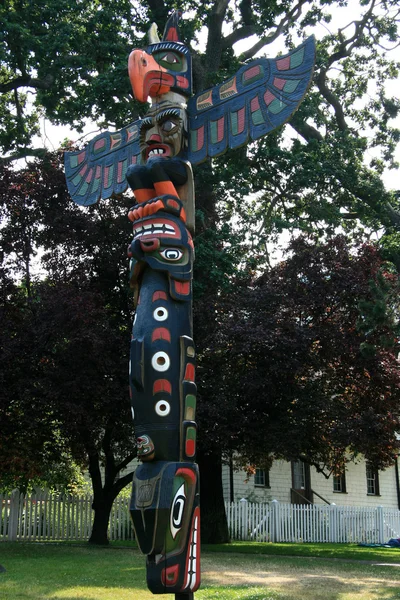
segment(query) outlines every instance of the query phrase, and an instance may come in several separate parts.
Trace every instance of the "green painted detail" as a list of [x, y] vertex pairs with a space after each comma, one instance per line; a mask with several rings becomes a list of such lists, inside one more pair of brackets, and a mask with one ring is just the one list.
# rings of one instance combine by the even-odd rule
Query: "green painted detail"
[[297, 67], [303, 63], [304, 57], [304, 48], [303, 48], [293, 54], [290, 58], [290, 68], [292, 69]]
[[70, 164], [71, 168], [75, 168], [78, 164], [78, 157], [77, 155], [75, 156], [71, 156], [70, 159]]
[[108, 175], [106, 188], [110, 187], [111, 184], [113, 180], [114, 169], [114, 165], [111, 165], [109, 169]]
[[192, 152], [196, 152], [197, 148], [197, 142], [198, 134], [198, 130], [192, 130], [191, 133], [191, 148]]
[[72, 181], [75, 186], [79, 185], [80, 181], [81, 181], [82, 177], [79, 173], [78, 175], [76, 175]]
[[94, 180], [92, 186], [92, 193], [97, 191], [99, 189], [100, 183], [100, 178], [98, 178]]
[[81, 188], [79, 190], [78, 195], [80, 196], [84, 196], [88, 190], [89, 184], [85, 181]]
[[193, 427], [188, 427], [186, 433], [186, 439], [192, 440], [196, 440], [196, 429]]
[[187, 394], [185, 398], [185, 419], [188, 420], [194, 420], [195, 416], [196, 406], [196, 397], [191, 394]]
[[285, 109], [287, 105], [283, 102], [277, 99], [275, 99], [268, 107], [268, 109], [271, 113], [276, 114], [280, 113], [281, 111]]
[[252, 119], [254, 125], [259, 125], [264, 123], [265, 121], [263, 117], [261, 109], [257, 109], [255, 112], [251, 113]]
[[300, 80], [293, 80], [291, 81], [287, 81], [284, 86], [283, 91], [289, 93], [291, 93], [295, 91], [298, 86], [298, 85], [300, 82]]
[[216, 145], [218, 138], [217, 121], [211, 121], [210, 125], [211, 133], [211, 143]]
[[123, 160], [122, 169], [121, 177], [120, 181], [124, 181], [128, 165], [128, 159]]
[[233, 135], [237, 135], [238, 133], [238, 116], [237, 118], [238, 113], [236, 112], [232, 112], [231, 115], [231, 130]]

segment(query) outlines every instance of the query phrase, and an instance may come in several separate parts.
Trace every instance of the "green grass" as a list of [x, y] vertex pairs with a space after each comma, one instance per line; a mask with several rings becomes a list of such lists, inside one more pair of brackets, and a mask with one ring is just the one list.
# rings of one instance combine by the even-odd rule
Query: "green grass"
[[314, 557], [323, 558], [331, 558], [347, 560], [359, 560], [400, 563], [400, 549], [392, 548], [372, 548], [359, 546], [355, 544], [301, 543], [277, 543], [247, 542], [232, 542], [229, 544], [203, 545], [203, 550], [210, 552], [214, 552], [256, 554], [280, 556]]
[[[202, 559], [203, 581], [201, 589], [195, 594], [196, 600], [400, 600], [400, 566], [374, 566], [367, 562], [333, 561], [321, 555], [322, 551], [329, 551], [334, 555], [352, 551], [352, 547], [343, 545], [339, 547], [315, 544], [297, 545], [304, 555], [283, 556], [278, 553], [289, 554], [292, 544], [248, 544], [243, 543], [226, 546], [217, 547], [218, 553], [205, 549]], [[11, 543], [3, 542], [0, 546], [0, 562], [6, 569], [6, 573], [0, 573], [0, 600], [148, 600], [157, 598], [147, 590], [145, 580], [145, 559], [135, 548], [97, 547], [60, 544]], [[367, 560], [381, 560], [379, 549], [373, 549]], [[262, 552], [263, 547], [278, 551], [275, 555]], [[174, 595], [159, 595], [160, 599], [173, 600]], [[319, 555], [318, 561], [311, 554]]]

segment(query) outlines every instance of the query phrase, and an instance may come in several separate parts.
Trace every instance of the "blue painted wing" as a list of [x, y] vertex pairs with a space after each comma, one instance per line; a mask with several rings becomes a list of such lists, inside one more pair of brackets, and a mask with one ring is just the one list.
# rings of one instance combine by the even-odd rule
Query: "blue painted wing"
[[125, 175], [128, 167], [132, 164], [138, 163], [140, 158], [139, 139], [140, 125], [142, 121], [138, 120], [117, 132], [105, 132], [97, 136], [81, 151], [64, 153], [65, 171], [68, 189], [72, 198], [77, 204], [86, 206], [98, 202], [100, 198], [105, 199], [124, 192], [128, 186]]
[[190, 133], [188, 159], [193, 164], [199, 164], [208, 157], [214, 157], [223, 153], [229, 148], [236, 148], [265, 135], [286, 122], [295, 111], [304, 97], [312, 78], [315, 58], [315, 37], [310, 37], [300, 46], [287, 55], [273, 59], [259, 58], [239, 69], [235, 76], [223, 83], [197, 95], [190, 99], [188, 104], [189, 126]]

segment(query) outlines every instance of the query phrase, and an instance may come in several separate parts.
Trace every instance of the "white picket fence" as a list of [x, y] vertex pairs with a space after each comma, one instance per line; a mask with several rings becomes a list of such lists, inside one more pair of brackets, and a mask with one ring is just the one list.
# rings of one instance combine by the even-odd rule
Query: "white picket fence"
[[396, 509], [385, 508], [381, 506], [373, 507], [359, 507], [328, 505], [304, 505], [286, 504], [273, 501], [268, 504], [249, 503], [244, 499], [238, 502], [225, 504], [228, 523], [231, 539], [268, 542], [322, 542], [345, 543], [385, 543], [391, 538], [400, 538], [400, 511]]
[[[391, 538], [400, 538], [400, 510], [381, 507], [357, 507], [326, 505], [297, 505], [280, 503], [276, 501], [266, 504], [252, 503], [242, 500], [235, 503], [226, 503], [225, 505], [230, 535], [233, 540], [288, 542], [385, 543]], [[9, 495], [0, 494], [0, 540], [17, 541], [74, 540], [89, 540], [93, 519], [92, 496], [79, 497], [44, 494], [26, 496], [15, 492]], [[135, 539], [129, 513], [129, 502], [127, 498], [118, 497], [114, 502], [110, 516], [108, 534], [110, 540], [126, 540]]]
[[[41, 494], [25, 496], [16, 491], [9, 495], [0, 494], [0, 540], [17, 541], [72, 540], [89, 540], [93, 521], [92, 496], [77, 497], [61, 495]], [[108, 534], [110, 540], [125, 540], [134, 538], [133, 530], [129, 514], [129, 499], [119, 497], [114, 501], [110, 516]]]

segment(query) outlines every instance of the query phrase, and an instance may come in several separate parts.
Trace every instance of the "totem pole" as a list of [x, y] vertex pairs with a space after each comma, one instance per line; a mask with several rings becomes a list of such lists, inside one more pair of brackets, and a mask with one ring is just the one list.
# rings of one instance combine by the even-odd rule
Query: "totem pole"
[[283, 124], [298, 107], [310, 83], [314, 61], [314, 41], [311, 37], [289, 54], [275, 59], [259, 58], [244, 66], [226, 82], [192, 97], [191, 57], [189, 49], [179, 38], [178, 23], [182, 13], [176, 11], [170, 17], [165, 28], [163, 39], [159, 41], [154, 25], [150, 30], [150, 45], [144, 50], [134, 50], [129, 57], [128, 68], [134, 96], [141, 102], [151, 101], [151, 107], [145, 117], [114, 133], [106, 132], [96, 136], [83, 151], [66, 153], [65, 164], [67, 183], [72, 198], [80, 205], [88, 205], [124, 192], [130, 185], [137, 203], [127, 214], [133, 225], [133, 239], [128, 252], [131, 259], [131, 283], [134, 289], [136, 310], [131, 345], [130, 388], [138, 457], [143, 463], [135, 470], [130, 511], [139, 547], [147, 557], [147, 585], [153, 593], [173, 593], [178, 600], [191, 600], [200, 583], [200, 532], [199, 475], [196, 463], [196, 422], [195, 348], [192, 338], [192, 293], [194, 213], [194, 186], [191, 166], [257, 139]]

